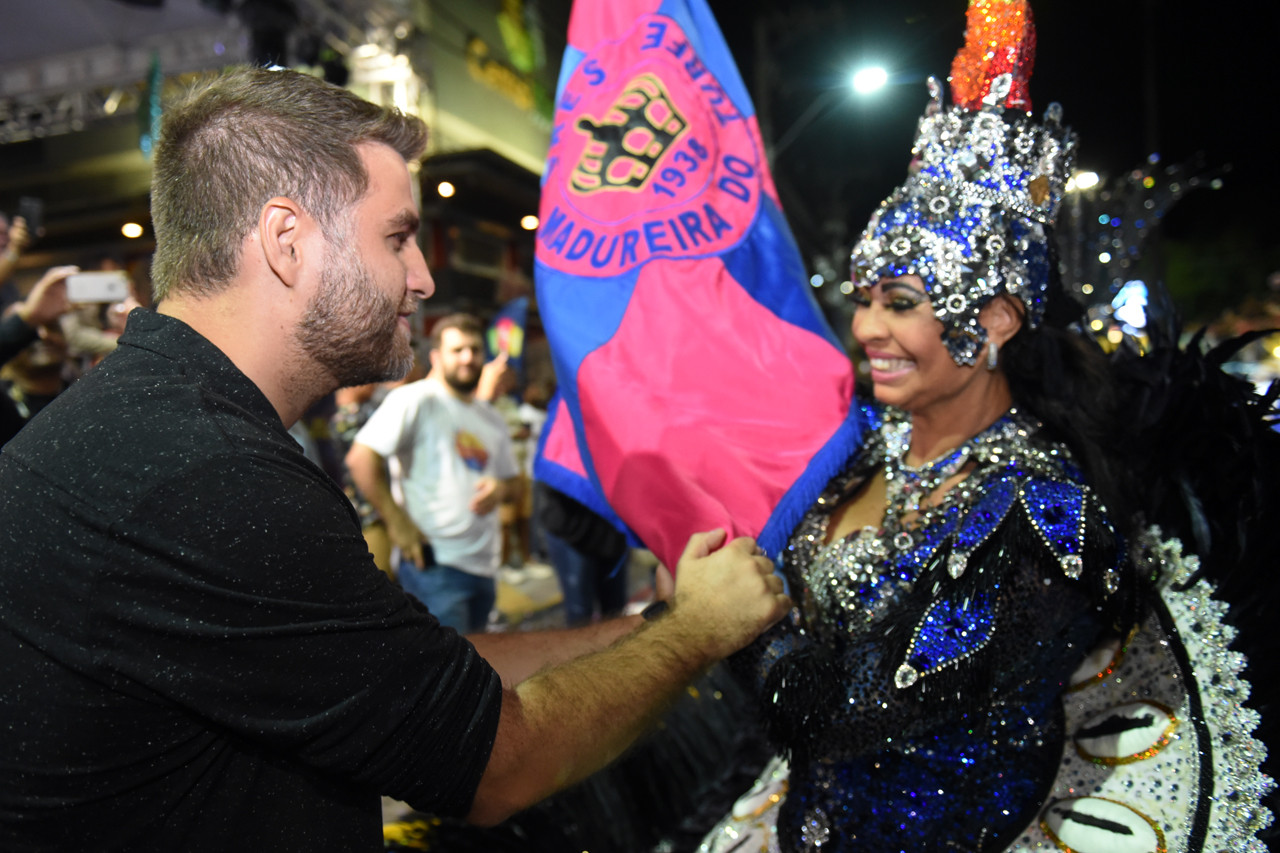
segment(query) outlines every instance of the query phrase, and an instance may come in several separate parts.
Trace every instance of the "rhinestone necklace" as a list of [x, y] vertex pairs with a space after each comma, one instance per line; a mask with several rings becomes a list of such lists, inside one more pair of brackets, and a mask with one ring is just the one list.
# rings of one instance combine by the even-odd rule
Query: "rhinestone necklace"
[[[889, 408], [878, 432], [869, 438], [861, 458], [848, 475], [832, 482], [805, 516], [788, 545], [787, 562], [803, 580], [810, 599], [801, 603], [810, 627], [824, 634], [838, 630], [856, 632], [875, 621], [901, 592], [909, 591], [915, 585], [910, 577], [888, 572], [891, 567], [913, 564], [912, 552], [945, 535], [947, 516], [972, 503], [990, 471], [1020, 462], [1038, 470], [1047, 465], [1027, 442], [1040, 425], [1023, 417], [1013, 409], [975, 436], [941, 458], [916, 467], [902, 461], [910, 444], [911, 422], [908, 414]], [[856, 483], [864, 483], [881, 465], [885, 469], [887, 500], [883, 524], [862, 528], [829, 543], [825, 542], [834, 507], [838, 506]], [[972, 461], [977, 467], [963, 482], [947, 490], [936, 502], [924, 507], [925, 499]]]
[[[906, 463], [905, 458], [910, 446], [912, 420], [908, 417], [886, 423], [884, 430], [884, 458], [887, 502], [881, 535], [899, 551], [909, 550], [917, 544], [917, 536], [911, 531], [925, 529], [945, 513], [961, 496], [962, 490], [951, 489], [938, 501], [928, 506], [923, 504], [941, 485], [958, 474], [971, 460], [986, 461], [992, 447], [1005, 440], [1015, 429], [1016, 409], [1011, 409], [985, 429], [942, 457], [916, 466]], [[909, 523], [907, 517], [914, 514]]]

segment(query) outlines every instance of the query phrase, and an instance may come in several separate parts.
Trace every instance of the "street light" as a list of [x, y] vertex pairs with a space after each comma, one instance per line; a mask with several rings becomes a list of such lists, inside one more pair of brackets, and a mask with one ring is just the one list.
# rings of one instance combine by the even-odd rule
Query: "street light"
[[[820, 114], [826, 112], [840, 97], [848, 95], [849, 90], [841, 86], [822, 92], [792, 124], [775, 145], [770, 153], [770, 160], [775, 160]], [[887, 70], [879, 66], [871, 66], [859, 70], [850, 78], [850, 85], [856, 95], [863, 96], [871, 94], [887, 85], [889, 78]]]
[[1089, 171], [1079, 171], [1069, 178], [1065, 190], [1069, 192], [1088, 190], [1094, 187], [1099, 183], [1100, 179], [1099, 175], [1095, 172]]
[[873, 66], [860, 69], [852, 76], [852, 87], [857, 94], [865, 95], [873, 93], [884, 87], [888, 81], [888, 73], [883, 67]]

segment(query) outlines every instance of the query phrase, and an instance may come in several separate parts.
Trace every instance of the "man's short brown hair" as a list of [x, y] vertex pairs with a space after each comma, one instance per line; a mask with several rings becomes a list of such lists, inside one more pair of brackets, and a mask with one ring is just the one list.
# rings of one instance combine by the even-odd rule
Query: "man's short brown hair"
[[256, 226], [262, 206], [274, 196], [291, 198], [316, 219], [328, 240], [343, 238], [351, 206], [367, 191], [368, 177], [356, 145], [382, 142], [410, 162], [420, 157], [426, 145], [426, 128], [420, 119], [366, 101], [345, 90], [301, 73], [242, 67], [227, 70], [191, 91], [181, 102], [167, 109], [155, 151], [151, 206], [157, 245], [152, 268], [157, 300], [176, 289], [199, 294], [213, 294], [232, 280], [238, 271], [243, 238]]
[[430, 339], [430, 350], [436, 350], [440, 349], [443, 334], [446, 330], [455, 329], [469, 335], [478, 335], [483, 341], [485, 328], [481, 319], [474, 315], [466, 313], [455, 313], [441, 318], [432, 327]]

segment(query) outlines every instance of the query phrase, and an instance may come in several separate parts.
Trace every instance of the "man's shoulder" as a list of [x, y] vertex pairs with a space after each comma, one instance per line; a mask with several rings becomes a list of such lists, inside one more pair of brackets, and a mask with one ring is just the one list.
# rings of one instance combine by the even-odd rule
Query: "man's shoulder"
[[441, 396], [443, 389], [436, 383], [427, 378], [423, 378], [391, 389], [384, 397], [381, 406], [421, 407], [434, 405]]
[[257, 430], [270, 425], [270, 410], [245, 399], [241, 388], [230, 388], [163, 356], [145, 352], [116, 351], [50, 404], [69, 410], [63, 417], [72, 423], [77, 416], [96, 422], [116, 418], [128, 421], [135, 427], [133, 432], [149, 444], [170, 433], [180, 443], [184, 438], [168, 425], [181, 423], [186, 431], [206, 424], [210, 430], [223, 431], [230, 425]]
[[422, 379], [391, 389], [379, 404], [368, 424], [381, 423], [384, 430], [389, 423], [400, 423], [403, 428], [410, 428], [414, 424], [424, 426], [448, 415], [441, 391], [437, 384], [426, 379]]
[[278, 478], [293, 484], [310, 479], [324, 483], [323, 474], [308, 461], [260, 392], [245, 377], [212, 377], [197, 364], [174, 359], [165, 354], [125, 344], [61, 393], [5, 447], [4, 482], [45, 483], [107, 513], [123, 511], [155, 490], [182, 486], [207, 491], [209, 478], [251, 477], [265, 485]]
[[41, 419], [32, 423], [32, 433], [55, 437], [70, 433], [84, 434], [112, 433], [112, 439], [125, 447], [141, 443], [154, 446], [157, 438], [172, 435], [170, 424], [195, 418], [204, 407], [204, 393], [198, 384], [168, 363], [147, 353], [119, 352], [113, 354], [62, 393], [48, 406]]
[[473, 398], [472, 400], [463, 404], [462, 408], [480, 421], [498, 431], [505, 437], [509, 432], [508, 424], [502, 413], [490, 402]]
[[74, 483], [78, 492], [88, 483], [104, 486], [103, 499], [110, 493], [119, 496], [121, 484], [132, 483], [134, 491], [169, 476], [179, 477], [213, 459], [278, 452], [289, 436], [234, 400], [203, 387], [198, 380], [157, 359], [142, 358], [108, 359], [61, 394], [5, 448], [32, 474], [48, 481]]

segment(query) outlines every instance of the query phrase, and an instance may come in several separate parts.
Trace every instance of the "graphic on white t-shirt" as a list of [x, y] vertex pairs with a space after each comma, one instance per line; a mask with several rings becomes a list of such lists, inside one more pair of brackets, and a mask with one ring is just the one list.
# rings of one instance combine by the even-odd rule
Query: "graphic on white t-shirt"
[[488, 450], [480, 439], [472, 433], [465, 430], [460, 429], [455, 432], [455, 446], [463, 463], [468, 469], [478, 472], [483, 471], [487, 465], [489, 457]]

